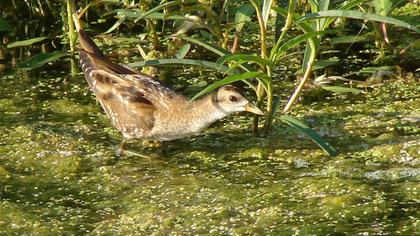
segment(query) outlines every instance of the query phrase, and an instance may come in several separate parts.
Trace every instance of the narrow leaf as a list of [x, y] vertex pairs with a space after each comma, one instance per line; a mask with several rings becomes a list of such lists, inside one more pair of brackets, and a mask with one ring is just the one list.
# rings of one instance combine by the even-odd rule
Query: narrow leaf
[[27, 70], [31, 70], [42, 66], [48, 63], [52, 62], [68, 55], [66, 52], [60, 51], [54, 51], [56, 52], [46, 53], [40, 53], [35, 55], [26, 61], [19, 65], [19, 69], [20, 68]]
[[348, 43], [352, 43], [364, 41], [368, 39], [366, 36], [360, 35], [346, 35], [348, 36], [343, 36], [331, 38], [330, 39], [331, 44], [340, 44], [344, 43], [344, 44]]
[[356, 6], [361, 4], [367, 1], [368, 0], [354, 0], [350, 1], [344, 1], [340, 7], [337, 9], [342, 10], [349, 10]]
[[173, 65], [190, 65], [203, 67], [215, 70], [216, 71], [228, 74], [234, 74], [238, 73], [238, 72], [226, 66], [221, 66], [213, 62], [205, 61], [201, 60], [183, 59], [178, 59], [172, 58], [174, 59], [166, 59], [150, 60], [132, 63], [128, 64], [130, 67], [135, 67], [137, 68], [146, 66], [150, 66]]
[[332, 157], [337, 155], [337, 154], [333, 147], [328, 143], [319, 135], [313, 130], [308, 127], [307, 125], [291, 116], [286, 115], [283, 115], [279, 116], [280, 120], [286, 123], [297, 130], [311, 138], [313, 142], [314, 142], [325, 152]]
[[262, 8], [262, 16], [264, 24], [264, 27], [267, 28], [267, 24], [271, 8], [273, 1], [274, 0], [264, 0]]
[[250, 3], [246, 3], [246, 4], [241, 5], [236, 12], [235, 18], [236, 30], [238, 32], [240, 32], [245, 24], [246, 22], [250, 22], [251, 20], [251, 18], [255, 11], [255, 8]]
[[[339, 63], [339, 60], [336, 58], [331, 58], [327, 60], [320, 60], [316, 61], [313, 65], [312, 70], [313, 71], [319, 70], [325, 68], [329, 66], [335, 65]], [[299, 69], [299, 70], [294, 73], [296, 74], [303, 74], [303, 69]]]
[[288, 50], [305, 41], [318, 35], [321, 35], [326, 33], [329, 31], [313, 31], [308, 33], [300, 35], [299, 35], [291, 39], [279, 47], [276, 52], [272, 52], [276, 57], [277, 60], [278, 56], [282, 55], [288, 51]]
[[[137, 18], [141, 17], [143, 19], [167, 20], [183, 21], [187, 21], [192, 22], [196, 24], [202, 28], [208, 28], [206, 25], [201, 23], [197, 18], [193, 17], [188, 17], [180, 15], [170, 14], [155, 12], [144, 16], [145, 12], [141, 10], [137, 9], [119, 9], [117, 10], [116, 10], [118, 19], [124, 17], [129, 18]], [[106, 13], [109, 14], [111, 13]]]
[[362, 93], [363, 91], [358, 89], [346, 87], [336, 86], [323, 86], [322, 88], [328, 91], [330, 91], [334, 93], [352, 93], [356, 95]]
[[315, 13], [307, 14], [297, 21], [299, 22], [315, 19], [324, 18], [341, 18], [339, 17], [347, 18], [363, 20], [375, 21], [380, 22], [391, 24], [402, 27], [404, 27], [417, 32], [420, 33], [420, 30], [416, 28], [416, 27], [405, 22], [391, 17], [382, 16], [377, 14], [358, 11], [352, 10], [331, 10], [327, 11], [323, 11]]
[[113, 24], [115, 25], [113, 25], [105, 32], [102, 34], [108, 34], [112, 32], [122, 24], [126, 19], [126, 17], [122, 16], [124, 17], [122, 17], [117, 20], [118, 21]]
[[262, 66], [268, 66], [272, 65], [272, 62], [270, 60], [261, 58], [260, 56], [247, 54], [228, 54], [224, 56], [223, 56], [218, 59], [216, 63], [221, 65], [223, 63], [235, 60], [240, 61], [244, 61], [250, 63], [254, 62]]
[[192, 101], [203, 95], [208, 93], [214, 90], [215, 89], [227, 84], [230, 84], [237, 81], [242, 81], [254, 78], [260, 78], [266, 76], [266, 75], [260, 72], [246, 72], [242, 74], [237, 74], [229, 76], [206, 87], [206, 88], [202, 90], [193, 97], [190, 101]]
[[[330, 0], [320, 0], [319, 3], [319, 10], [322, 11], [327, 11], [329, 7], [330, 3]], [[319, 29], [317, 30], [322, 30], [326, 28], [327, 20], [328, 19], [321, 19], [319, 23]]]
[[200, 40], [196, 38], [189, 37], [183, 36], [179, 36], [179, 38], [190, 42], [196, 44], [209, 50], [215, 53], [220, 56], [223, 56], [230, 53], [228, 51], [220, 47]]
[[8, 48], [20, 47], [29, 46], [36, 43], [43, 41], [46, 39], [48, 39], [48, 37], [38, 37], [34, 38], [20, 41], [13, 42], [8, 44], [7, 47]]
[[190, 44], [186, 44], [184, 45], [179, 49], [175, 55], [175, 57], [179, 59], [183, 59], [189, 51], [190, 49], [191, 44], [190, 46]]
[[178, 6], [184, 4], [195, 2], [196, 1], [186, 0], [175, 0], [177, 1], [173, 1], [162, 4], [159, 5], [146, 12], [139, 17], [135, 20], [136, 22], [154, 13], [156, 13], [161, 10], [172, 6]]

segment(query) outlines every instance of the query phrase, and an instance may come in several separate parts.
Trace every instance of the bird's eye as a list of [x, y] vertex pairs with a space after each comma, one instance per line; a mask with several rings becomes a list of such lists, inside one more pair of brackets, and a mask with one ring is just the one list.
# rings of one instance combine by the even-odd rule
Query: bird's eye
[[237, 102], [238, 98], [235, 96], [231, 95], [230, 97], [229, 95], [229, 101], [232, 102]]

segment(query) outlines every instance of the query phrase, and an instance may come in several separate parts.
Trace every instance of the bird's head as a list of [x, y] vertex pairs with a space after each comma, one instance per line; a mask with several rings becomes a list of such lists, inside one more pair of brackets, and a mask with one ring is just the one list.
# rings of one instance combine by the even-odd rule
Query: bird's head
[[239, 90], [235, 87], [231, 85], [226, 85], [219, 88], [216, 93], [213, 94], [213, 102], [225, 112], [228, 114], [236, 112], [240, 112], [245, 111], [253, 113], [259, 115], [264, 115], [264, 113], [257, 107], [245, 98]]

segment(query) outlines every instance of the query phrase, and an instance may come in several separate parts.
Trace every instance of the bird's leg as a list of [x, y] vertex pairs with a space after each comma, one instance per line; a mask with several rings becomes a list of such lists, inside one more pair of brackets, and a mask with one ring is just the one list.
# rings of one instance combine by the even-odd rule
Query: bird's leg
[[123, 139], [119, 145], [117, 151], [117, 155], [122, 156], [120, 155], [125, 154], [131, 156], [139, 156], [145, 158], [150, 158], [149, 156], [138, 153], [133, 151], [127, 150], [125, 149], [125, 145], [127, 141], [127, 140], [124, 136]]
[[117, 154], [120, 156], [123, 154], [125, 145], [126, 144], [126, 140], [124, 136], [123, 138], [119, 145], [118, 144]]

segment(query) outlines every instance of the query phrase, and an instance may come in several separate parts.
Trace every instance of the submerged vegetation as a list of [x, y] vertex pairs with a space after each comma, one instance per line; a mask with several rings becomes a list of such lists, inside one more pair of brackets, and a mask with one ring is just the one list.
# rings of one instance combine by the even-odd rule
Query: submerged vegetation
[[[0, 234], [62, 235], [67, 234], [134, 235], [165, 234], [264, 235], [268, 234], [293, 235], [363, 234], [368, 235], [416, 235], [420, 232], [419, 205], [420, 151], [419, 110], [420, 8], [418, 0], [281, 1], [263, 0], [128, 0], [66, 1], [7, 0], [0, 2], [0, 161]], [[121, 137], [100, 111], [79, 72], [75, 50], [77, 40], [70, 14], [77, 10], [88, 32], [112, 60], [138, 68], [195, 99], [225, 84], [236, 83], [267, 112], [265, 118], [230, 117], [212, 127], [202, 136], [174, 141], [159, 149], [144, 148], [150, 159], [124, 157], [115, 160], [114, 149]], [[307, 136], [324, 150], [317, 149]], [[131, 143], [129, 147], [138, 148], [138, 143]]]

